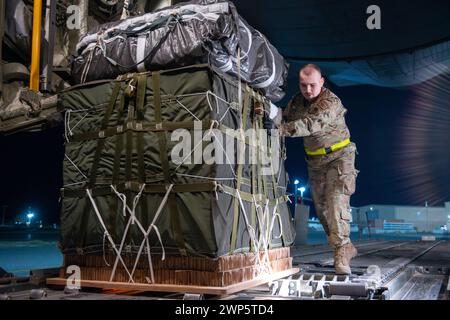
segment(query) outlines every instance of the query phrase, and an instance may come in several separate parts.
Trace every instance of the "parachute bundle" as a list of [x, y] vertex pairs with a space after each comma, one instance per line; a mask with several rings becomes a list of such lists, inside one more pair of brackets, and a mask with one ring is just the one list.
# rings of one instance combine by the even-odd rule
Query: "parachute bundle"
[[235, 7], [231, 2], [218, 0], [214, 1], [198, 0], [180, 4], [140, 16], [102, 25], [81, 39], [77, 46], [78, 56], [74, 59], [72, 67], [73, 78], [77, 84], [102, 79], [115, 79], [118, 75], [130, 72], [167, 69], [201, 63], [208, 63], [233, 76], [239, 77], [256, 90], [261, 90], [271, 101], [278, 101], [283, 98], [287, 74], [287, 65], [284, 59], [262, 34], [250, 26], [237, 12]]

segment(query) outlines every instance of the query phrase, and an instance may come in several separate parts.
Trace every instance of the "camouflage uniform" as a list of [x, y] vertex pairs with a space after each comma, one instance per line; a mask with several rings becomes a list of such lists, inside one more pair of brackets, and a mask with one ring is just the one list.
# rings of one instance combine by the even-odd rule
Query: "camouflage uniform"
[[[350, 243], [350, 233], [349, 222], [351, 218], [350, 207], [350, 196], [355, 192], [355, 184], [358, 171], [354, 168], [356, 146], [353, 142], [340, 149], [325, 155], [307, 155], [308, 170], [312, 195], [317, 214], [323, 226], [328, 237], [328, 243], [333, 247], [337, 248]], [[281, 134], [290, 137], [304, 137], [304, 147], [313, 151], [331, 146], [351, 137], [344, 118], [346, 111], [339, 98], [328, 89], [323, 88], [318, 97], [311, 102], [307, 101], [301, 94], [294, 96], [282, 113], [283, 124], [280, 126]]]

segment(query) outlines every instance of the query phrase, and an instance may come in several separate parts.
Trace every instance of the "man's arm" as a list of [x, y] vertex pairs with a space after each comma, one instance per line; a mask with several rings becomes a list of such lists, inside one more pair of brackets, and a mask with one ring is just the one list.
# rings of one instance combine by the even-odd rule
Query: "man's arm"
[[336, 120], [342, 110], [340, 107], [341, 101], [336, 97], [329, 97], [320, 101], [319, 101], [312, 106], [312, 111], [304, 118], [294, 121], [282, 123], [279, 127], [280, 131], [280, 134], [289, 137], [303, 137], [312, 135], [323, 130], [324, 127]]

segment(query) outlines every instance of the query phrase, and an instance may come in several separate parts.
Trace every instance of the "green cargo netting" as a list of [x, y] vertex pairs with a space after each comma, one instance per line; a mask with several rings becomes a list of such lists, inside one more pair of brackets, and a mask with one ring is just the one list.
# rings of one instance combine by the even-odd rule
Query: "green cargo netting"
[[[115, 80], [99, 81], [71, 88], [61, 94], [60, 105], [66, 112], [66, 156], [64, 162], [64, 187], [62, 191], [63, 202], [61, 218], [61, 247], [64, 254], [93, 254], [108, 251], [135, 253], [140, 250], [144, 253], [169, 253], [216, 257], [232, 253], [253, 251], [292, 245], [294, 233], [286, 195], [287, 177], [280, 154], [280, 171], [273, 175], [261, 175], [262, 163], [237, 165], [239, 141], [244, 141], [241, 135], [228, 133], [223, 135], [223, 144], [233, 142], [235, 146], [232, 153], [223, 154], [224, 164], [194, 163], [195, 155], [212, 144], [208, 140], [196, 145], [194, 136], [190, 144], [195, 151], [191, 154], [192, 164], [178, 164], [171, 160], [172, 149], [181, 142], [170, 140], [176, 129], [194, 130], [194, 120], [201, 121], [204, 135], [211, 127], [224, 133], [230, 128], [239, 128], [241, 121], [246, 129], [261, 127], [261, 118], [251, 112], [254, 103], [259, 102], [268, 107], [268, 101], [245, 85], [241, 85], [242, 109], [238, 101], [238, 82], [204, 64], [172, 70], [124, 75]], [[250, 138], [246, 138], [245, 154], [247, 160], [250, 148], [268, 148], [267, 143]], [[148, 243], [144, 235], [148, 230]], [[223, 152], [216, 149], [212, 154]]]

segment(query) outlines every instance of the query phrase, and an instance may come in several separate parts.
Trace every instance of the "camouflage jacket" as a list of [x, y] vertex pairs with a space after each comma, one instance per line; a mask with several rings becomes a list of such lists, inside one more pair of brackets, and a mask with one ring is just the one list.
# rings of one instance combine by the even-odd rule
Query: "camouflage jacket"
[[345, 121], [345, 115], [347, 111], [342, 104], [339, 98], [333, 93], [329, 89], [323, 88], [319, 96], [311, 102], [307, 101], [300, 93], [293, 97], [286, 108], [281, 112], [282, 123], [280, 128], [283, 135], [290, 137], [304, 137], [304, 146], [310, 150], [315, 150], [328, 147], [351, 137]]

